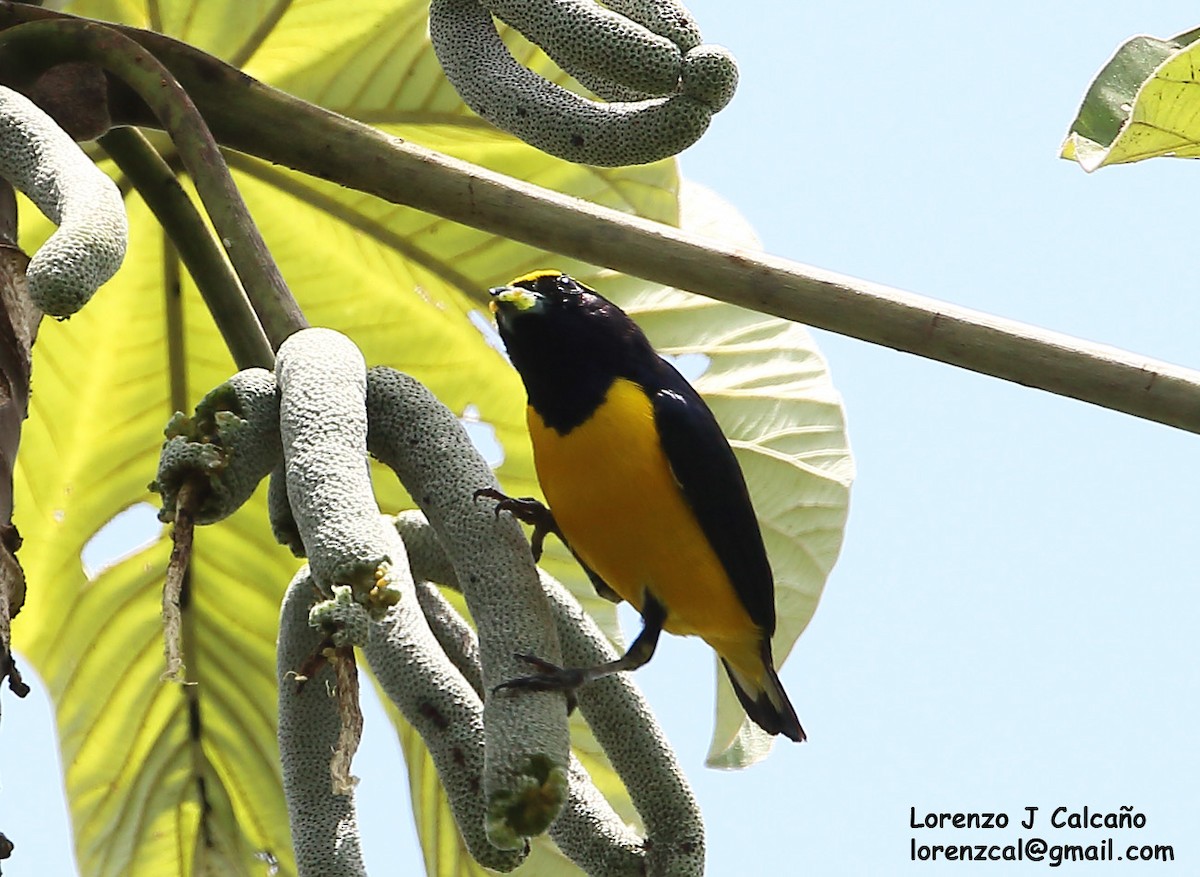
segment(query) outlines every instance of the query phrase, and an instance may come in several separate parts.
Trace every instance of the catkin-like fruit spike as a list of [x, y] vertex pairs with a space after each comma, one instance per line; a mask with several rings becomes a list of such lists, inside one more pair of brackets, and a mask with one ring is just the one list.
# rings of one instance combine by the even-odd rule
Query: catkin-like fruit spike
[[286, 472], [281, 460], [280, 465], [273, 469], [270, 475], [267, 495], [268, 515], [273, 535], [278, 543], [285, 546], [297, 557], [305, 557], [303, 541], [296, 526], [287, 495]]
[[128, 227], [123, 200], [116, 186], [54, 121], [25, 96], [0, 85], [0, 175], [28, 197], [58, 228], [32, 256], [26, 273], [29, 294], [35, 305], [50, 316], [66, 317], [77, 312], [120, 267], [127, 247]]
[[[668, 741], [653, 717], [648, 702], [624, 672], [597, 680], [577, 691], [579, 708], [624, 784], [646, 827], [645, 873], [695, 877], [704, 875], [705, 839], [703, 822], [698, 803]], [[543, 571], [539, 574], [559, 630], [572, 630], [572, 636], [562, 635], [565, 666], [596, 666], [619, 657], [606, 636], [565, 587]]]
[[543, 151], [577, 163], [604, 166], [642, 164], [673, 156], [695, 142], [711, 122], [712, 109], [684, 92], [635, 103], [597, 103], [565, 90], [518, 64], [501, 41], [489, 12], [475, 0], [433, 0], [430, 9], [430, 33], [433, 47], [444, 72], [466, 104], [483, 118]]
[[705, 105], [717, 113], [727, 105], [735, 93], [739, 75], [735, 60], [730, 52], [722, 47], [714, 45], [702, 45], [691, 50], [684, 56], [682, 74], [682, 92]]
[[[549, 832], [559, 849], [589, 874], [607, 877], [643, 877], [645, 853], [641, 839], [616, 812], [595, 786], [579, 761], [572, 754], [568, 772], [568, 799]], [[407, 511], [396, 515], [394, 523], [404, 541], [418, 589], [418, 600], [435, 636], [451, 661], [478, 692], [484, 691], [478, 665], [478, 641], [472, 629], [429, 582], [437, 582], [458, 590], [456, 573], [433, 529], [419, 511]], [[560, 638], [570, 638], [575, 632], [559, 626]], [[630, 726], [627, 730], [630, 734], [642, 733], [639, 727]]]
[[483, 0], [483, 4], [497, 17], [517, 30], [531, 42], [542, 48], [563, 70], [578, 77], [582, 73], [601, 74], [606, 80], [653, 95], [664, 96], [675, 91], [679, 81], [682, 52], [671, 40], [652, 32], [626, 17], [589, 0]]
[[[561, 851], [588, 874], [606, 877], [645, 877], [643, 841], [626, 823], [596, 787], [580, 761], [572, 753], [568, 769], [568, 797], [558, 817], [549, 829], [549, 834]], [[435, 585], [417, 580], [417, 598], [434, 635], [450, 660], [477, 692], [483, 692], [478, 656], [478, 642], [474, 631], [445, 599]], [[420, 554], [420, 563], [433, 559], [434, 568], [449, 577], [432, 577], [434, 581], [454, 583], [453, 569], [431, 528], [419, 512], [405, 512], [396, 517], [396, 526], [403, 536], [406, 548]], [[413, 569], [416, 574], [418, 558], [413, 556]], [[421, 576], [432, 575], [428, 569], [422, 569]], [[560, 629], [560, 636], [570, 635]]]
[[[368, 643], [366, 654], [381, 684], [406, 715], [415, 691], [426, 689], [453, 695], [450, 706], [434, 707], [427, 696], [416, 700], [417, 713], [411, 719], [429, 747], [468, 848], [477, 856], [482, 848], [488, 857], [480, 862], [496, 870], [504, 870], [496, 857], [516, 855], [497, 851], [485, 839], [483, 798], [478, 794], [484, 755], [482, 734], [464, 740], [463, 721], [482, 727], [482, 702], [455, 693], [459, 678], [446, 679], [446, 669], [437, 669], [441, 656], [429, 645], [414, 651], [414, 641], [424, 636], [404, 632], [413, 622], [400, 613], [413, 610], [406, 594], [401, 606], [372, 628], [378, 636]], [[556, 844], [589, 873], [609, 877], [643, 877], [641, 841], [595, 787], [575, 756], [570, 757], [568, 800], [549, 831]], [[412, 564], [418, 603], [434, 638], [458, 673], [478, 696], [484, 692], [476, 633], [429, 581], [456, 583], [453, 567], [428, 522], [420, 512], [402, 512], [393, 520]], [[432, 681], [414, 682], [427, 666], [433, 667]], [[471, 717], [461, 718], [460, 706], [471, 701]]]
[[247, 501], [263, 478], [282, 461], [279, 428], [279, 403], [275, 376], [265, 369], [253, 368], [238, 373], [206, 395], [197, 405], [193, 417], [175, 416], [168, 427], [153, 488], [162, 496], [163, 506], [159, 516], [164, 521], [172, 520], [178, 493], [186, 481], [199, 482], [199, 505], [194, 511], [196, 524], [211, 524], [230, 516]]
[[602, 75], [581, 70], [577, 70], [572, 74], [576, 80], [595, 95], [608, 102], [632, 102], [649, 100], [653, 99], [656, 95], [633, 89], [620, 83], [612, 81]]
[[[407, 562], [393, 567], [394, 586], [401, 590], [401, 599], [380, 622], [371, 624], [364, 654], [386, 694], [423, 738], [433, 761], [463, 839], [472, 856], [484, 866], [496, 871], [510, 871], [522, 862], [528, 850], [524, 842], [515, 850], [501, 850], [490, 843], [485, 828], [486, 802], [482, 788], [485, 761], [483, 707], [477, 692], [442, 650], [415, 595], [415, 587]], [[404, 557], [405, 547], [387, 518], [382, 523], [389, 532], [389, 552]]]
[[[367, 399], [370, 426], [369, 443], [372, 454], [395, 472], [437, 532], [452, 561], [479, 632], [483, 680], [487, 691], [528, 671], [513, 655], [526, 652], [558, 662], [559, 646], [520, 526], [506, 516], [497, 519], [489, 505], [475, 501], [476, 489], [496, 486], [495, 478], [452, 412], [415, 380], [392, 369], [376, 367], [369, 371]], [[524, 837], [543, 831], [554, 820], [565, 796], [565, 780], [569, 743], [564, 696], [557, 692], [503, 692], [486, 696], [484, 711], [486, 762], [483, 790], [489, 806], [505, 807], [503, 815], [490, 825], [489, 840], [501, 848], [520, 849]], [[535, 802], [537, 806], [519, 807], [519, 802]]]
[[698, 24], [684, 5], [676, 0], [605, 0], [605, 6], [650, 30], [652, 32], [668, 38], [684, 52], [691, 50], [703, 42]]
[[[368, 603], [381, 565], [389, 559], [385, 546], [386, 532], [372, 490], [367, 459], [366, 370], [360, 350], [344, 335], [329, 329], [313, 328], [294, 333], [280, 346], [275, 366], [280, 392], [280, 428], [285, 462], [288, 501], [314, 577], [322, 589], [331, 596], [333, 585], [348, 585], [360, 602]], [[387, 605], [375, 603], [376, 616]]]
[[[639, 839], [622, 824], [585, 776], [579, 777], [574, 763], [571, 768], [569, 802], [551, 829], [551, 837], [565, 854], [592, 875], [664, 874], [697, 877], [703, 874], [705, 851], [703, 823], [698, 805], [681, 768], [645, 700], [628, 674], [617, 674], [591, 683], [578, 691], [579, 708], [626, 787], [647, 828], [645, 841]], [[565, 666], [592, 667], [618, 657], [609, 640], [565, 587], [542, 571], [539, 578], [550, 602], [552, 616], [561, 641]], [[404, 540], [414, 575], [458, 589], [458, 576], [434, 531], [418, 512], [403, 512], [394, 521]], [[452, 643], [457, 637], [449, 633], [444, 640]]]
[[353, 793], [333, 794], [330, 776], [330, 758], [338, 743], [341, 726], [337, 701], [329, 692], [335, 676], [326, 664], [298, 689], [296, 673], [315, 652], [323, 637], [307, 623], [316, 594], [306, 566], [294, 577], [285, 595], [281, 611], [277, 671], [279, 690], [279, 718], [278, 733], [284, 789], [299, 877], [366, 877], [356, 819]]

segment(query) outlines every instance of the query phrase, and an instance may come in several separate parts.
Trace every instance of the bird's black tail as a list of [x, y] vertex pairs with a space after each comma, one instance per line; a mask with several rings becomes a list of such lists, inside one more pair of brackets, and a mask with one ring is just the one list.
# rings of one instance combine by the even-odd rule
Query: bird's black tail
[[764, 672], [761, 680], [751, 679], [740, 673], [726, 660], [722, 660], [734, 691], [748, 716], [758, 725], [770, 734], [776, 735], [781, 734], [797, 742], [804, 742], [806, 735], [776, 673], [771, 655], [769, 640], [765, 640], [762, 653]]

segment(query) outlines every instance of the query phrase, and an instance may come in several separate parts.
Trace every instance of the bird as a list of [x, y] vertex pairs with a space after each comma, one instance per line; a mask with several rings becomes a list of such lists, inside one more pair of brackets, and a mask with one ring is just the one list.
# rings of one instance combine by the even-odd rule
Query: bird
[[807, 737], [777, 674], [770, 646], [776, 623], [773, 574], [741, 468], [713, 413], [689, 382], [655, 350], [638, 325], [615, 304], [561, 271], [541, 269], [490, 290], [490, 304], [501, 339], [527, 393], [526, 416], [538, 480], [549, 508], [532, 498], [511, 498], [491, 487], [476, 493], [499, 500], [495, 514], [507, 510], [534, 527], [533, 548], [536, 560], [546, 531], [556, 533], [583, 567], [601, 596], [631, 604], [642, 615], [643, 629], [621, 658], [591, 668], [563, 668], [531, 655], [518, 655], [536, 671], [502, 684], [497, 688], [573, 691], [592, 680], [642, 666], [652, 658], [661, 632], [699, 636], [717, 652], [745, 713], [765, 731], [801, 742]]

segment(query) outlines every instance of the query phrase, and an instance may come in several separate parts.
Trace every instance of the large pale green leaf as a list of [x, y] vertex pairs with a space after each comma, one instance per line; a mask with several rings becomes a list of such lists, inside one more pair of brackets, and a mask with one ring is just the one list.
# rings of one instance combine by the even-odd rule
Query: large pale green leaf
[[[79, 555], [93, 535], [122, 508], [151, 499], [145, 486], [155, 471], [162, 427], [170, 414], [168, 363], [185, 369], [189, 407], [234, 369], [191, 283], [183, 283], [187, 349], [168, 352], [162, 234], [136, 195], [129, 197], [131, 240], [126, 265], [78, 317], [43, 328], [35, 353], [33, 400], [18, 462], [16, 496], [30, 596], [15, 631], [18, 647], [37, 667], [54, 697], [80, 871], [84, 875], [262, 874], [265, 860], [278, 860], [281, 874], [295, 873], [276, 763], [273, 657], [279, 598], [297, 563], [271, 540], [261, 493], [231, 521], [199, 531], [185, 629], [192, 687], [163, 684], [158, 601], [167, 551], [165, 538], [88, 580]], [[311, 322], [341, 329], [359, 344], [369, 362], [393, 365], [421, 379], [457, 413], [471, 412], [494, 429], [505, 455], [498, 472], [510, 493], [536, 493], [519, 380], [479, 329], [483, 289], [533, 268], [552, 263], [594, 283], [636, 312], [655, 342], [674, 352], [702, 351], [711, 363], [700, 383], [735, 442], [756, 496], [780, 583], [780, 657], [807, 621], [839, 542], [849, 464], [836, 401], [802, 329], [774, 320], [596, 272], [466, 228], [243, 157], [235, 157], [236, 177], [270, 247]], [[441, 151], [612, 207], [673, 223], [678, 215], [675, 163], [616, 170], [577, 167], [542, 155], [481, 123], [462, 106], [437, 69], [426, 36], [427, 4], [410, 0], [368, 0], [350, 5], [318, 0], [206, 0], [202, 3], [80, 0], [65, 10], [163, 30], [238, 63], [277, 86]], [[432, 874], [480, 873], [465, 857], [420, 743], [397, 721], [413, 778], [418, 828]], [[598, 599], [555, 544], [548, 564], [612, 630], [612, 608]], [[576, 741], [581, 756], [622, 813], [629, 803], [585, 732]], [[525, 873], [568, 874], [570, 869], [549, 843], [539, 843]], [[386, 511], [410, 505], [393, 478], [377, 472], [378, 499]], [[46, 222], [22, 211], [23, 244], [30, 249], [50, 231]], [[525, 62], [565, 81], [539, 53], [508, 35]], [[723, 763], [747, 762], [760, 751], [740, 738]], [[711, 202], [688, 213], [730, 221], [735, 214]], [[725, 704], [720, 734], [731, 739], [741, 712]]]
[[1093, 81], [1062, 148], [1061, 157], [1076, 161], [1088, 172], [1104, 166], [1163, 156], [1200, 158], [1200, 78], [1196, 72], [1200, 63], [1199, 29], [1165, 40], [1144, 36], [1133, 37], [1120, 47]]

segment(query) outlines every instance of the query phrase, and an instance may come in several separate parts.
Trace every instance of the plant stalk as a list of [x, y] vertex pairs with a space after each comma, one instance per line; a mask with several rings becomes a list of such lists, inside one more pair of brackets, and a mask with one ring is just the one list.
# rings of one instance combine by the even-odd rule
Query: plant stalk
[[24, 76], [60, 63], [82, 61], [96, 64], [129, 88], [152, 111], [154, 122], [170, 135], [238, 275], [273, 347], [277, 347], [290, 334], [308, 325], [279, 272], [240, 195], [205, 120], [184, 88], [167, 67], [117, 27], [67, 16], [28, 15], [45, 11], [11, 4], [0, 12], [23, 13], [35, 19], [0, 32], [0, 55], [5, 73], [20, 72]]
[[[401, 204], [553, 252], [816, 327], [1090, 403], [1200, 434], [1200, 372], [1115, 348], [702, 237], [527, 184], [417, 146], [268, 87], [200, 51], [159, 34], [122, 27], [166, 64], [184, 85], [222, 145]], [[58, 14], [0, 1], [0, 27]], [[132, 124], [155, 124], [134, 106], [113, 107], [114, 118], [126, 112]]]
[[274, 356], [265, 334], [239, 280], [195, 206], [183, 188], [172, 169], [145, 136], [137, 128], [113, 128], [99, 139], [99, 143], [137, 190], [166, 232], [196, 285], [239, 369], [255, 367], [273, 368]]

